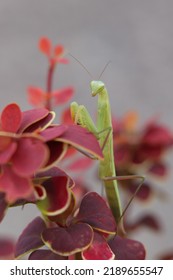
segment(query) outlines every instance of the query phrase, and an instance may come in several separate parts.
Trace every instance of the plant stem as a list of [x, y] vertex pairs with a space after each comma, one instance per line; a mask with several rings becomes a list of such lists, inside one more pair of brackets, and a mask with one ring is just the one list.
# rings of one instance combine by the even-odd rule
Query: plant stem
[[47, 99], [45, 107], [50, 111], [52, 109], [51, 102], [52, 87], [53, 79], [53, 75], [55, 67], [55, 64], [54, 63], [50, 63], [48, 71], [47, 80], [47, 90], [46, 88], [47, 95]]

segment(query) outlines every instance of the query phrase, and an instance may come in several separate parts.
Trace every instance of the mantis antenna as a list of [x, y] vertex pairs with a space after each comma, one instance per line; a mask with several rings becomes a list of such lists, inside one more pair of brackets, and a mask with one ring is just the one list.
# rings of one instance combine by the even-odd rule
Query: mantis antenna
[[[93, 76], [89, 71], [86, 66], [82, 63], [80, 63], [82, 62], [70, 53], [68, 53], [72, 58], [78, 62], [89, 75], [91, 78], [92, 80], [93, 78]], [[98, 78], [98, 81], [100, 79], [108, 66], [111, 62], [111, 60], [109, 60], [105, 65]]]
[[104, 72], [108, 66], [111, 62], [111, 60], [107, 62], [102, 71], [100, 74], [98, 79], [100, 79], [102, 76]]
[[88, 73], [91, 78], [92, 80], [93, 78], [93, 77], [86, 67], [84, 66], [86, 65], [82, 64], [80, 60], [79, 60], [70, 53], [69, 54], [70, 56], [80, 64], [83, 68], [83, 70], [84, 68], [87, 73]]

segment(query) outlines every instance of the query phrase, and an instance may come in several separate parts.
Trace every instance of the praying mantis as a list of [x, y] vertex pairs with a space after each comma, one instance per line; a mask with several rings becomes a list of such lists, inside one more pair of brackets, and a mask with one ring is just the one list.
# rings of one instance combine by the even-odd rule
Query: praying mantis
[[[108, 202], [116, 222], [118, 223], [122, 233], [125, 233], [124, 228], [122, 220], [124, 214], [137, 192], [140, 188], [144, 180], [143, 176], [134, 175], [124, 176], [116, 176], [113, 147], [113, 132], [112, 123], [111, 110], [108, 93], [104, 83], [101, 81], [91, 81], [90, 85], [92, 97], [98, 96], [97, 121], [97, 125], [95, 125], [89, 113], [84, 105], [78, 105], [77, 102], [72, 102], [70, 107], [71, 111], [71, 116], [73, 120], [76, 124], [80, 125], [85, 128], [96, 136], [102, 149], [104, 159], [99, 161], [99, 177], [104, 183], [105, 190]], [[141, 183], [136, 190], [134, 194], [123, 211], [122, 209], [120, 197], [118, 187], [117, 180], [131, 179], [135, 179], [137, 178], [143, 179]]]

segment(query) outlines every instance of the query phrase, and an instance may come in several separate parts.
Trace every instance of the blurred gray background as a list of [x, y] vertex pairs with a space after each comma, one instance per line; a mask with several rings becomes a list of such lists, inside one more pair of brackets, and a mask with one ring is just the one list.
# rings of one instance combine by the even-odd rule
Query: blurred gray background
[[[68, 51], [82, 62], [92, 74], [96, 80], [105, 65], [110, 59], [111, 62], [102, 77], [108, 88], [114, 115], [121, 116], [128, 111], [134, 109], [140, 114], [142, 123], [156, 115], [160, 115], [160, 120], [173, 130], [172, 115], [173, 100], [172, 96], [173, 86], [173, 0], [167, 0], [82, 0], [17, 0], [13, 1], [7, 0], [0, 0], [0, 94], [1, 98], [0, 109], [6, 104], [14, 101], [19, 103], [23, 110], [31, 108], [27, 101], [26, 89], [30, 84], [45, 88], [45, 80], [47, 68], [47, 61], [39, 52], [37, 47], [38, 39], [42, 36], [47, 36], [55, 43], [64, 44]], [[173, 202], [171, 196], [170, 199], [161, 203], [156, 199], [150, 204], [144, 205], [147, 210], [151, 209], [161, 218], [165, 230], [158, 234], [142, 229], [136, 233], [135, 238], [144, 242], [147, 248], [147, 258], [154, 258], [164, 251], [173, 247], [172, 236], [173, 232], [172, 209]], [[68, 66], [58, 66], [54, 82], [54, 87], [61, 87], [69, 85], [75, 86], [76, 92], [75, 98], [78, 102], [89, 106], [90, 111], [94, 113], [96, 106], [96, 100], [91, 99], [89, 95], [89, 86], [90, 78], [77, 62], [70, 58], [71, 62]], [[24, 210], [18, 209], [9, 210], [7, 215], [0, 227], [0, 235], [8, 235], [16, 238], [26, 224], [36, 216], [37, 212], [33, 207], [25, 207]], [[161, 187], [173, 196], [173, 174], [167, 180], [160, 183]], [[172, 170], [173, 164], [172, 155], [168, 156]]]

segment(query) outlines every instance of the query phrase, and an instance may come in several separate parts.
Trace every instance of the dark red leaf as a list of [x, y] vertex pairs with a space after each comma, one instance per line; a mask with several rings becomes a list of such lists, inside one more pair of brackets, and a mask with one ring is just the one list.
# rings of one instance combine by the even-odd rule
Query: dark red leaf
[[8, 207], [8, 205], [5, 199], [5, 193], [1, 193], [0, 191], [0, 223], [2, 221], [5, 215], [5, 213]]
[[41, 217], [37, 217], [30, 223], [28, 225], [24, 230], [20, 236], [17, 242], [16, 247], [15, 257], [19, 257], [36, 249], [43, 246], [44, 245], [42, 240], [41, 238], [41, 234], [46, 227], [45, 223], [42, 219]]
[[52, 140], [53, 140], [63, 134], [68, 128], [68, 127], [69, 126], [65, 125], [61, 124], [63, 125], [58, 125], [50, 127], [49, 127], [46, 129], [40, 132], [40, 135], [44, 138], [46, 142]]
[[70, 146], [69, 145], [66, 153], [64, 157], [64, 159], [68, 161], [69, 159], [70, 158], [78, 152], [74, 147]]
[[91, 245], [90, 244], [89, 248], [82, 252], [82, 258], [85, 260], [111, 260], [115, 258], [115, 256], [111, 249], [110, 248], [104, 237], [100, 234], [96, 232], [94, 232], [94, 238]]
[[72, 178], [63, 170], [55, 166], [47, 170], [37, 173], [35, 178], [42, 178], [40, 179], [44, 178], [46, 179], [42, 181], [44, 181], [48, 179], [61, 177], [68, 177], [68, 187], [73, 187], [75, 183], [74, 182]]
[[40, 129], [40, 121], [45, 120], [43, 119], [47, 117], [45, 116], [48, 116], [49, 112], [48, 110], [44, 108], [39, 108], [41, 109], [35, 109], [29, 110], [22, 112], [22, 120], [19, 131], [20, 133], [27, 129], [27, 128], [33, 124], [39, 123], [38, 129], [39, 127]]
[[98, 142], [96, 138], [93, 134], [89, 132], [84, 128], [80, 126], [76, 125], [68, 125], [68, 130], [59, 137], [56, 139], [59, 141], [61, 141], [69, 144], [73, 146], [81, 152], [82, 152], [87, 155], [87, 154], [90, 155], [94, 156], [94, 157], [102, 160], [103, 159], [103, 155], [100, 147]]
[[15, 134], [19, 128], [21, 124], [22, 117], [22, 113], [19, 106], [17, 104], [13, 103], [8, 105], [3, 109], [1, 116], [1, 126], [2, 130], [9, 132], [14, 132]]
[[[0, 144], [1, 146], [0, 148], [5, 148], [2, 150], [0, 150], [0, 164], [4, 164], [7, 163], [15, 152], [17, 148], [17, 143], [13, 141], [12, 140], [12, 139], [8, 139], [10, 138], [5, 136], [0, 136], [0, 141], [4, 142]], [[5, 144], [9, 146], [5, 147]], [[11, 140], [11, 142], [10, 144], [10, 140]]]
[[45, 199], [46, 195], [46, 192], [44, 187], [40, 185], [36, 184], [38, 185], [34, 185], [35, 200], [36, 201], [37, 200], [41, 200]]
[[119, 236], [114, 236], [108, 243], [115, 255], [115, 259], [120, 260], [144, 260], [146, 255], [146, 252], [144, 247], [143, 244], [137, 241], [126, 238], [123, 238]]
[[5, 198], [7, 202], [12, 203], [13, 203], [17, 200], [22, 198], [26, 198], [30, 196], [32, 194], [33, 190], [33, 186], [31, 180], [27, 178], [23, 178], [14, 173], [10, 166], [4, 166], [2, 172], [2, 173], [0, 176], [0, 191], [4, 192], [6, 196]]
[[73, 212], [75, 205], [75, 197], [73, 193], [74, 192], [71, 192], [71, 196], [70, 203], [68, 207], [65, 211], [58, 215], [54, 216], [47, 216], [49, 220], [53, 221], [54, 222], [60, 226], [64, 226], [64, 227], [68, 226], [68, 218]]
[[85, 195], [82, 200], [79, 209], [79, 211], [75, 219], [78, 222], [84, 222], [90, 225], [94, 228], [100, 231], [110, 233], [115, 233], [116, 227], [115, 221], [110, 209], [108, 207], [104, 199], [99, 195], [95, 192], [90, 192]]
[[5, 133], [5, 136], [3, 131], [2, 134], [0, 131], [0, 153], [7, 149], [10, 144], [11, 144], [13, 140], [10, 134], [9, 136], [8, 133]]
[[61, 256], [52, 252], [52, 251], [44, 249], [39, 249], [41, 250], [37, 250], [31, 253], [28, 259], [31, 260], [66, 260], [67, 258], [68, 257]]
[[8, 238], [4, 237], [3, 239], [1, 236], [0, 241], [0, 260], [2, 260], [13, 259], [14, 257], [14, 251], [15, 245], [13, 241]]
[[85, 249], [91, 244], [93, 237], [93, 233], [92, 229], [89, 225], [80, 223], [82, 224], [77, 224], [69, 226], [71, 227], [65, 228], [58, 227], [56, 228], [52, 228], [44, 230], [42, 234], [42, 238], [45, 243], [52, 251], [64, 256], [67, 256], [75, 253], [80, 252]]
[[46, 191], [46, 195], [45, 199], [38, 201], [37, 205], [41, 212], [46, 215], [53, 216], [57, 215], [65, 211], [68, 207], [70, 203], [71, 193], [68, 183], [68, 177], [66, 176], [59, 176], [57, 177], [53, 177], [47, 180], [43, 183], [43, 185]]
[[49, 141], [45, 144], [48, 146], [49, 150], [49, 158], [47, 162], [46, 167], [50, 167], [54, 164], [56, 163], [56, 164], [63, 158], [66, 153], [68, 147], [67, 144], [61, 142], [55, 141], [51, 140], [53, 141]]
[[19, 175], [23, 177], [24, 176], [31, 176], [46, 164], [49, 157], [49, 151], [47, 146], [43, 142], [38, 139], [34, 137], [26, 138], [28, 137], [22, 137], [18, 142], [18, 146], [16, 151], [11, 160], [11, 161], [13, 165], [13, 170]]

